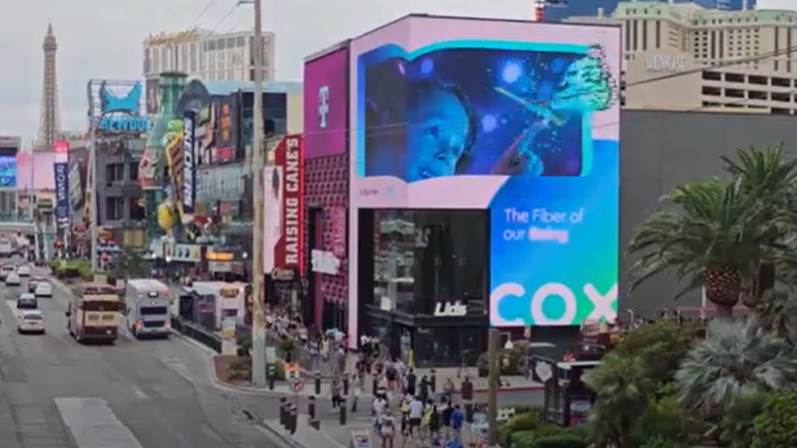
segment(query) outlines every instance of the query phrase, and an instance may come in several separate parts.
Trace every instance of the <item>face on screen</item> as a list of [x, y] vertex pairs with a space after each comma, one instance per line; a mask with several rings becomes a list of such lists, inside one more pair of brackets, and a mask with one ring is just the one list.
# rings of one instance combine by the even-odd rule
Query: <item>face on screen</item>
[[476, 48], [455, 48], [434, 50], [417, 57], [396, 57], [395, 46], [383, 46], [359, 56], [358, 70], [363, 94], [360, 126], [366, 130], [363, 151], [366, 176], [394, 176], [411, 183], [431, 178], [458, 175], [581, 176], [584, 153], [590, 143], [583, 138], [592, 113], [607, 108], [612, 94], [608, 72], [599, 57], [593, 56], [588, 49], [578, 52], [530, 51]]
[[424, 94], [418, 95], [408, 105], [406, 114], [407, 118], [406, 172], [405, 179], [409, 182], [430, 178], [455, 175], [459, 160], [465, 155], [469, 132], [469, 117], [465, 105], [455, 93], [439, 84], [430, 84], [422, 88]]

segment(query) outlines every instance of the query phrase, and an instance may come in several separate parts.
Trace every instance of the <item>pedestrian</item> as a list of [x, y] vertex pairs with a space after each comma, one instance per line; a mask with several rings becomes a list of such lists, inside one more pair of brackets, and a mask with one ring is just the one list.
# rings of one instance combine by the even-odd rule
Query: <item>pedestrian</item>
[[409, 404], [409, 432], [411, 436], [413, 434], [420, 429], [421, 423], [422, 417], [423, 419], [424, 406], [423, 402], [416, 397], [412, 397], [412, 400]]
[[358, 402], [362, 392], [363, 384], [362, 378], [358, 375], [355, 374], [353, 378], [353, 383], [351, 389], [352, 403], [351, 412], [354, 413], [357, 411]]
[[451, 439], [456, 442], [460, 444], [462, 443], [461, 433], [464, 421], [464, 413], [460, 410], [460, 406], [458, 405], [454, 405], [454, 409], [451, 414], [450, 420], [451, 434]]
[[380, 419], [379, 429], [379, 433], [381, 437], [382, 441], [382, 448], [394, 448], [395, 428], [395, 420], [390, 411], [387, 409]]

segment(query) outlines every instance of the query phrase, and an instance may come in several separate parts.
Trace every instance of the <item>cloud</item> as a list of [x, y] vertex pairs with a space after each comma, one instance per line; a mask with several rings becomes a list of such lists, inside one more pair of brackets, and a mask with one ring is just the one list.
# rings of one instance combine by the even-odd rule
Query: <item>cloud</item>
[[[136, 79], [142, 76], [143, 41], [149, 33], [187, 29], [194, 25], [195, 18], [207, 4], [207, 0], [139, 0], [132, 2], [97, 0], [34, 0], [18, 2], [0, 1], [0, 17], [4, 18], [0, 32], [0, 41], [11, 45], [3, 45], [3, 62], [0, 71], [0, 133], [22, 136], [28, 141], [34, 138], [38, 128], [43, 66], [42, 45], [48, 22], [52, 22], [59, 46], [57, 65], [62, 129], [69, 130], [84, 130], [87, 104], [86, 83], [91, 79]], [[371, 0], [313, 0], [291, 1], [264, 1], [263, 11], [264, 29], [277, 32], [277, 78], [284, 80], [300, 80], [303, 57], [345, 39], [356, 36], [411, 12], [422, 13], [511, 18], [527, 18], [532, 16], [532, 2], [528, 0], [507, 0], [488, 2], [481, 0], [404, 0], [400, 2], [375, 2]], [[222, 32], [252, 28], [253, 16], [250, 5], [235, 7], [238, 0], [217, 0], [198, 22], [198, 26]], [[225, 22], [220, 20], [235, 8]]]

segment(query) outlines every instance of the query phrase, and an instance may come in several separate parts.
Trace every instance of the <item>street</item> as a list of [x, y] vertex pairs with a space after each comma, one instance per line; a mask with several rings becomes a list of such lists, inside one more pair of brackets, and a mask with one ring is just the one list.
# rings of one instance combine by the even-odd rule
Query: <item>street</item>
[[[122, 448], [236, 448], [281, 446], [259, 423], [256, 413], [244, 407], [252, 398], [219, 389], [213, 385], [206, 356], [181, 339], [145, 341], [120, 340], [113, 346], [79, 345], [67, 333], [65, 312], [68, 295], [55, 286], [53, 299], [41, 298], [38, 303], [47, 320], [47, 335], [17, 335], [13, 307], [19, 294], [25, 291], [24, 286], [11, 288], [0, 286], [2, 324], [0, 328], [0, 431], [3, 448], [101, 448], [111, 446]], [[278, 398], [259, 397], [259, 409], [277, 408]]]

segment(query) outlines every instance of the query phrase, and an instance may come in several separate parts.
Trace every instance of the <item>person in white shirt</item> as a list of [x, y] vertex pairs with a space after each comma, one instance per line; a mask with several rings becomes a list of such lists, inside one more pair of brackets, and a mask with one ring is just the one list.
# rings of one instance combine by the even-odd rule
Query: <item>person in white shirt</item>
[[379, 420], [379, 433], [381, 437], [382, 441], [382, 448], [394, 448], [395, 424], [395, 420], [390, 411], [386, 411]]
[[409, 405], [409, 431], [412, 435], [416, 429], [419, 430], [422, 420], [424, 408], [423, 404], [417, 397], [413, 397], [413, 399]]

